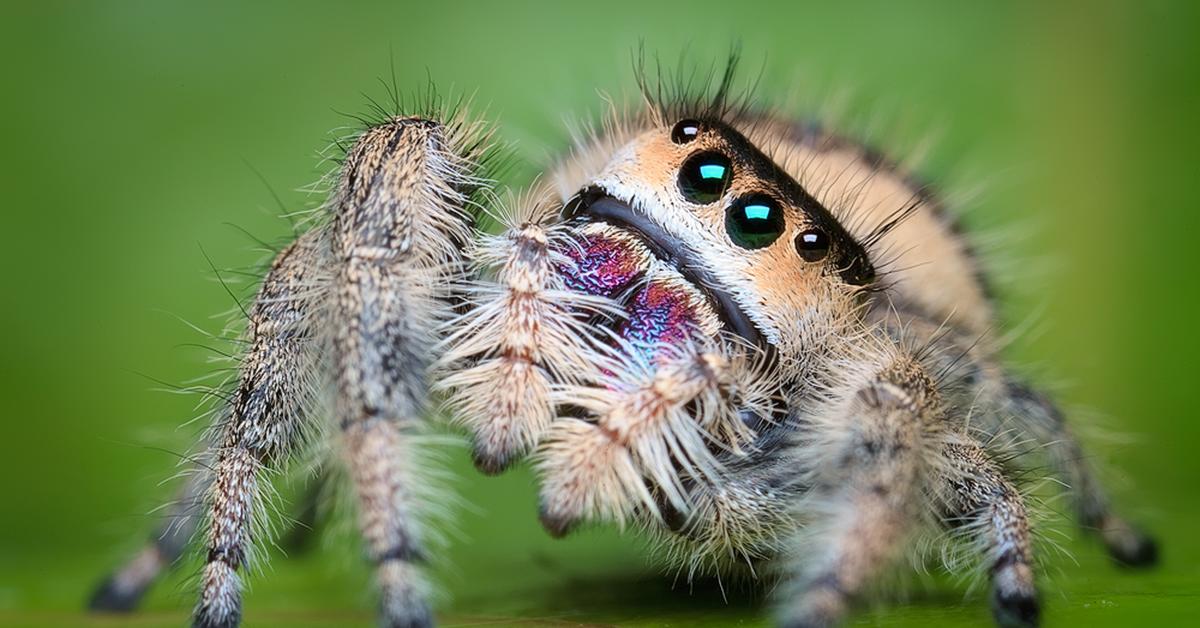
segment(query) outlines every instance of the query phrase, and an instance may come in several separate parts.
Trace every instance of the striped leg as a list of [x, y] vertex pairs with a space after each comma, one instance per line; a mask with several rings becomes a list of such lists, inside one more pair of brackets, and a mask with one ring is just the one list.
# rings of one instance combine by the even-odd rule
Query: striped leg
[[982, 551], [987, 555], [993, 584], [992, 602], [995, 619], [1001, 626], [1035, 626], [1039, 620], [1039, 606], [1033, 572], [1030, 527], [1022, 498], [980, 446], [970, 443], [947, 444], [944, 451], [944, 480], [950, 486], [949, 503], [951, 515], [948, 524], [968, 530], [980, 541]]
[[193, 469], [176, 498], [167, 511], [164, 521], [155, 532], [151, 540], [123, 565], [104, 580], [89, 599], [88, 608], [95, 611], [126, 612], [135, 609], [147, 591], [153, 584], [182, 554], [198, 527], [204, 504], [204, 495], [211, 479], [202, 467]]
[[1049, 463], [1050, 470], [1066, 488], [1077, 521], [1085, 530], [1100, 535], [1114, 561], [1123, 566], [1144, 567], [1153, 565], [1157, 559], [1156, 542], [1116, 513], [1104, 487], [1095, 473], [1089, 457], [1061, 409], [1046, 395], [1019, 380], [998, 363], [988, 349], [977, 346], [979, 337], [955, 332], [945, 333], [945, 328], [937, 322], [921, 318], [923, 314], [905, 311], [900, 303], [902, 316], [892, 317], [890, 313], [882, 312], [875, 315], [898, 336], [910, 335], [916, 343], [929, 345], [930, 370], [943, 372], [943, 390], [958, 391], [958, 406], [976, 408], [971, 417], [971, 428], [982, 435], [977, 438], [995, 460], [1014, 458], [1017, 466], [1039, 468]]
[[323, 242], [321, 231], [307, 234], [279, 255], [261, 288], [249, 318], [250, 348], [242, 363], [239, 383], [211, 459], [215, 461], [208, 496], [209, 529], [206, 538], [207, 560], [202, 572], [200, 599], [194, 615], [194, 625], [205, 628], [236, 626], [241, 618], [241, 588], [237, 572], [248, 560], [259, 502], [259, 471], [282, 461], [295, 445], [311, 388], [306, 381], [312, 366], [307, 344], [316, 289], [315, 266]]
[[1123, 566], [1134, 567], [1151, 566], [1157, 562], [1157, 546], [1154, 540], [1130, 524], [1115, 512], [1103, 487], [1095, 476], [1081, 445], [1070, 429], [1061, 410], [1046, 397], [1025, 385], [1009, 380], [1002, 385], [1005, 416], [1012, 416], [1022, 435], [1031, 437], [1044, 448], [1055, 472], [1068, 487], [1079, 524], [1100, 536], [1114, 561]]
[[[136, 609], [150, 588], [171, 569], [187, 549], [202, 521], [206, 504], [205, 493], [213, 480], [205, 463], [192, 469], [179, 493], [167, 510], [163, 522], [157, 529], [150, 540], [120, 567], [107, 576], [94, 591], [87, 603], [88, 610], [107, 612], [128, 612]], [[316, 522], [320, 481], [314, 481], [305, 491], [286, 537], [280, 544], [290, 553], [306, 550]]]
[[463, 250], [470, 237], [469, 221], [463, 209], [473, 184], [471, 151], [479, 150], [478, 138], [461, 136], [464, 126], [413, 118], [395, 118], [366, 131], [347, 155], [335, 209], [332, 250], [335, 259], [330, 309], [330, 358], [336, 390], [335, 415], [341, 429], [343, 453], [358, 495], [360, 525], [380, 593], [382, 625], [395, 628], [431, 625], [432, 620], [426, 594], [428, 587], [416, 563], [421, 556], [420, 511], [413, 496], [423, 485], [406, 434], [418, 430], [427, 402], [427, 372], [440, 325], [448, 318], [464, 264]]
[[816, 518], [801, 530], [803, 542], [797, 553], [798, 569], [781, 610], [781, 625], [792, 627], [830, 626], [840, 624], [850, 604], [901, 552], [916, 520], [923, 493], [923, 449], [929, 445], [928, 430], [937, 423], [931, 407], [926, 403], [927, 378], [899, 372], [868, 383], [857, 392], [849, 404], [829, 426], [844, 431], [836, 440], [836, 452], [815, 472], [812, 492], [806, 497], [805, 514]]
[[429, 586], [421, 570], [425, 552], [420, 534], [418, 504], [413, 492], [412, 445], [395, 421], [378, 417], [347, 425], [343, 434], [345, 459], [357, 492], [360, 528], [370, 561], [374, 564], [383, 625], [389, 628], [414, 628], [432, 625], [432, 616], [428, 604]]

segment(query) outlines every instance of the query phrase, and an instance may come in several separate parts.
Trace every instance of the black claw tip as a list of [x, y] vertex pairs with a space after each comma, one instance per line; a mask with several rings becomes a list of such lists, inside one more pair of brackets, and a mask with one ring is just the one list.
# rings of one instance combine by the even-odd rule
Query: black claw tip
[[1156, 565], [1159, 559], [1159, 551], [1157, 542], [1151, 537], [1138, 533], [1135, 541], [1131, 543], [1109, 546], [1109, 554], [1118, 566], [1128, 568], [1144, 568]]
[[238, 628], [241, 622], [241, 614], [240, 609], [230, 613], [226, 613], [219, 617], [214, 616], [212, 613], [205, 612], [202, 608], [195, 616], [192, 623], [192, 628]]
[[477, 448], [473, 453], [473, 461], [477, 470], [486, 475], [492, 476], [500, 474], [509, 468], [513, 462], [514, 457], [510, 455], [504, 455], [482, 450]]
[[1032, 628], [1038, 626], [1040, 622], [1040, 605], [1036, 596], [1021, 592], [1003, 593], [997, 591], [994, 595], [992, 607], [995, 620], [998, 625], [1007, 628]]
[[109, 577], [100, 584], [89, 599], [87, 605], [88, 610], [100, 612], [130, 612], [136, 608], [141, 599], [144, 589], [136, 590], [120, 589], [113, 578]]
[[539, 519], [545, 530], [554, 538], [560, 538], [564, 537], [572, 531], [575, 525], [575, 521], [564, 517], [550, 514], [543, 507], [539, 512]]
[[398, 618], [388, 618], [384, 624], [387, 628], [432, 628], [434, 624], [432, 616], [427, 609], [423, 609], [409, 616]]
[[240, 617], [235, 616], [219, 619], [204, 617], [198, 617], [193, 621], [192, 628], [237, 628], [240, 623]]

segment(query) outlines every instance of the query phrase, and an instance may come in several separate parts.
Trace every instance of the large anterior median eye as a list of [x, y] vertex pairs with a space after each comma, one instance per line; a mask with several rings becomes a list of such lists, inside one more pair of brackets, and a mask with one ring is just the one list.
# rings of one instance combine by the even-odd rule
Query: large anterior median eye
[[765, 194], [751, 194], [740, 198], [731, 205], [727, 211], [725, 223], [729, 237], [737, 245], [746, 249], [755, 249], [765, 247], [774, 242], [785, 231], [785, 223], [782, 207], [775, 199]]
[[698, 204], [709, 204], [720, 198], [727, 188], [732, 178], [732, 168], [729, 158], [719, 152], [705, 151], [694, 155], [685, 160], [679, 172], [679, 187], [685, 198], [691, 202]]

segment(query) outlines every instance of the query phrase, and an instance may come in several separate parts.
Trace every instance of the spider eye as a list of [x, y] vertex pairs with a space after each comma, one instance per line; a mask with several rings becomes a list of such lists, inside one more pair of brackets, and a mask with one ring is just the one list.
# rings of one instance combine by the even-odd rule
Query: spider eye
[[699, 204], [708, 204], [718, 200], [727, 188], [732, 178], [732, 168], [729, 158], [719, 152], [707, 151], [690, 156], [682, 165], [679, 174], [679, 187], [686, 200]]
[[805, 260], [809, 262], [814, 262], [819, 261], [827, 256], [830, 248], [830, 241], [828, 236], [823, 230], [816, 228], [812, 228], [803, 232], [797, 237], [795, 242], [796, 248], [800, 256]]
[[698, 136], [700, 128], [700, 122], [693, 119], [685, 119], [678, 122], [673, 128], [671, 132], [671, 138], [674, 143], [679, 144], [683, 144], [692, 141]]
[[728, 235], [735, 244], [745, 249], [757, 249], [770, 245], [784, 232], [785, 224], [782, 206], [773, 198], [764, 194], [751, 194], [738, 199], [727, 210], [725, 224]]

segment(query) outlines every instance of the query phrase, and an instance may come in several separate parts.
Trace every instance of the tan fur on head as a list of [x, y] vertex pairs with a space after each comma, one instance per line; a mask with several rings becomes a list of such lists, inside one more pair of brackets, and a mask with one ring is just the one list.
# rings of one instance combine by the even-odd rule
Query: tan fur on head
[[[779, 188], [775, 173], [756, 162], [755, 156], [741, 153], [716, 132], [702, 133], [696, 140], [680, 146], [671, 141], [669, 128], [653, 127], [634, 136], [629, 142], [615, 151], [607, 164], [584, 187], [591, 184], [624, 201], [653, 220], [700, 258], [773, 344], [787, 352], [797, 351], [805, 340], [795, 337], [798, 319], [807, 318], [817, 305], [838, 299], [847, 300], [850, 291], [831, 278], [826, 266], [806, 263], [796, 255], [793, 242], [800, 233], [813, 225], [808, 215]], [[750, 251], [731, 243], [725, 229], [726, 209], [737, 196], [758, 192], [766, 192], [784, 203], [787, 229], [768, 247]], [[707, 205], [697, 205], [682, 196], [678, 183], [679, 166], [688, 156], [712, 149], [733, 157], [733, 180], [722, 197]]]

